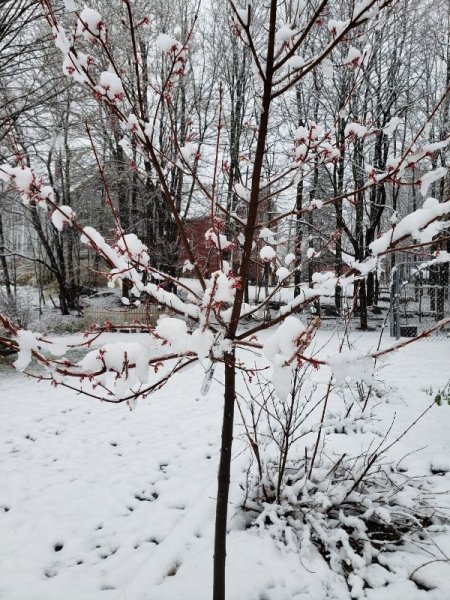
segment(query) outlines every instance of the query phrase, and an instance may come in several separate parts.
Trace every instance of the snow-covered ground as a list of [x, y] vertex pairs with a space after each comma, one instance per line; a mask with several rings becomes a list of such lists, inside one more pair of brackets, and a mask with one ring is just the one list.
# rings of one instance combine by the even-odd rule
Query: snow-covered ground
[[[7, 600], [210, 600], [211, 596], [214, 503], [222, 401], [221, 375], [219, 367], [207, 397], [199, 395], [203, 370], [200, 365], [176, 378], [151, 398], [140, 402], [133, 413], [124, 405], [102, 404], [61, 388], [55, 389], [0, 366], [0, 599]], [[322, 557], [312, 548], [299, 554], [277, 546], [268, 533], [243, 528], [237, 505], [242, 496], [238, 486], [245, 457], [237, 440], [233, 464], [227, 572], [228, 600], [349, 600], [349, 594], [341, 580], [331, 572]], [[441, 338], [413, 344], [391, 357], [382, 374], [391, 391], [376, 411], [387, 430], [395, 414], [393, 438], [417, 417], [433, 399], [426, 392], [445, 386], [450, 376], [450, 338]], [[442, 558], [418, 570], [415, 583], [408, 579], [414, 568], [428, 560], [411, 549], [392, 552], [389, 571], [375, 564], [366, 593], [369, 600], [449, 600], [450, 566], [443, 558], [450, 555], [450, 534], [436, 534], [429, 549]], [[432, 469], [447, 473], [432, 478], [437, 491], [450, 488], [450, 405], [434, 406], [391, 452], [394, 459], [420, 449], [403, 460], [409, 473], [431, 475]], [[377, 334], [359, 334], [359, 347], [366, 348], [377, 345]], [[316, 340], [319, 347], [331, 336], [322, 332]], [[338, 340], [332, 339], [323, 352], [330, 352]], [[448, 497], [442, 495], [442, 505], [449, 505]], [[107, 334], [115, 339], [124, 334]]]

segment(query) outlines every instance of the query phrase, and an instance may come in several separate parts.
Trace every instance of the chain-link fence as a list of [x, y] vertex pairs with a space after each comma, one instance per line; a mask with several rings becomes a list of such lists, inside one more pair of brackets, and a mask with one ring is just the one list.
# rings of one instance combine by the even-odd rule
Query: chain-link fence
[[[431, 265], [429, 268], [422, 268], [418, 262], [405, 261], [398, 264], [393, 268], [391, 275], [390, 304], [390, 311], [391, 337], [412, 337], [419, 334], [422, 330], [445, 318], [450, 316], [450, 298], [449, 263]], [[441, 334], [447, 335], [449, 330], [444, 330]]]

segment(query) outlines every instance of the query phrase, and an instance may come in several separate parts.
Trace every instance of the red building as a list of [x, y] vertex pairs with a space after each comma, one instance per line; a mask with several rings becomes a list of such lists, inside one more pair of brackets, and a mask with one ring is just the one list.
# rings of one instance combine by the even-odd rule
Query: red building
[[[195, 257], [203, 273], [209, 275], [220, 268], [220, 254], [216, 245], [204, 237], [210, 230], [213, 236], [218, 235], [218, 230], [212, 230], [211, 215], [208, 214], [194, 218], [185, 221], [185, 229]], [[259, 202], [258, 211], [258, 224], [266, 226], [270, 220], [277, 214], [273, 209], [273, 200], [268, 197]], [[255, 281], [259, 279], [261, 268], [259, 257], [259, 250], [264, 244], [264, 240], [256, 240], [257, 242], [254, 252], [254, 259], [249, 273], [250, 279]], [[222, 257], [229, 262], [232, 269], [237, 272], [240, 265], [241, 251], [236, 249], [235, 244], [226, 252], [222, 251]], [[247, 207], [245, 201], [241, 200], [236, 207], [236, 214], [241, 218], [245, 219], [247, 215]], [[188, 259], [184, 246], [179, 248], [179, 266], [181, 270]], [[229, 242], [236, 242], [236, 239], [227, 235]], [[272, 229], [276, 234], [276, 225]]]
[[[211, 216], [203, 216], [191, 219], [185, 221], [184, 225], [187, 237], [191, 246], [194, 255], [200, 268], [204, 274], [209, 275], [220, 268], [219, 253], [217, 248], [210, 242], [205, 239], [205, 235], [211, 228]], [[179, 266], [182, 271], [188, 258], [185, 247], [181, 245], [179, 251]], [[189, 270], [184, 270], [188, 274]]]

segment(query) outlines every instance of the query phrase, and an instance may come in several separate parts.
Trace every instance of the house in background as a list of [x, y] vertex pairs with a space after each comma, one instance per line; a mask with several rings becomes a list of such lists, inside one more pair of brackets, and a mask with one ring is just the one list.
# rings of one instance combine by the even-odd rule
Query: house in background
[[[209, 214], [188, 219], [184, 223], [184, 227], [193, 253], [202, 272], [207, 276], [220, 268], [219, 253], [216, 247], [205, 239], [205, 235], [211, 228], [211, 218]], [[183, 268], [188, 260], [188, 256], [184, 246], [180, 243], [178, 258], [178, 266], [181, 272], [185, 270], [186, 275], [189, 275], [189, 271]]]
[[[212, 226], [210, 213], [188, 219], [183, 223], [194, 254], [203, 273], [207, 276], [220, 269], [220, 255], [216, 246], [207, 240], [205, 236]], [[259, 251], [266, 242], [260, 240], [255, 246], [252, 256], [252, 265], [250, 269], [250, 282], [255, 283], [264, 276], [264, 266], [259, 259]], [[273, 198], [265, 198], [259, 203], [258, 214], [258, 223], [267, 223], [277, 215]], [[240, 266], [241, 248], [234, 248], [224, 254], [223, 258], [229, 262], [232, 269], [237, 272]], [[245, 200], [239, 199], [236, 204], [235, 214], [240, 218], [245, 219], [247, 215], [247, 206]], [[179, 248], [178, 265], [181, 272], [188, 258], [185, 249], [181, 244]], [[226, 235], [230, 241], [236, 242], [237, 232], [233, 235]], [[277, 235], [277, 225], [271, 229]]]

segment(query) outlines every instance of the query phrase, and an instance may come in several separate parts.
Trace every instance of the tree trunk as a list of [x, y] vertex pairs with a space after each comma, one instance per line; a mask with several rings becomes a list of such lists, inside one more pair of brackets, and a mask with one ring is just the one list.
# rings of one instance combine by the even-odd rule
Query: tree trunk
[[361, 279], [359, 283], [359, 288], [358, 292], [359, 296], [360, 325], [361, 330], [366, 331], [368, 328], [367, 302], [366, 287], [366, 283], [364, 279]]
[[303, 181], [301, 181], [297, 184], [296, 197], [296, 209], [297, 213], [296, 218], [296, 225], [295, 246], [294, 250], [296, 259], [295, 264], [296, 268], [294, 274], [294, 298], [301, 294], [301, 265], [302, 253], [303, 231], [302, 217], [301, 212], [303, 208]]
[[12, 290], [11, 283], [8, 266], [5, 254], [6, 250], [5, 246], [5, 242], [3, 228], [3, 224], [1, 214], [0, 215], [0, 262], [2, 267], [3, 273], [3, 279], [7, 295], [10, 299], [12, 296]]
[[[302, 216], [301, 212], [303, 208], [303, 196], [304, 188], [303, 179], [297, 184], [296, 193], [296, 209], [297, 213], [296, 218], [296, 231], [294, 252], [296, 257], [294, 277], [294, 298], [301, 294], [301, 283], [302, 275], [301, 264], [302, 254], [303, 232]], [[298, 123], [300, 127], [305, 125], [303, 114], [300, 86], [296, 86], [296, 96], [298, 116]]]
[[[355, 254], [356, 260], [362, 262], [365, 257], [364, 234], [363, 230], [364, 212], [364, 187], [365, 179], [363, 145], [363, 141], [359, 139], [355, 140], [353, 158], [354, 162], [353, 167], [353, 175], [356, 189], [359, 190], [356, 196], [355, 233]], [[361, 280], [358, 286], [357, 293], [359, 297], [359, 307], [360, 327], [363, 331], [367, 329], [368, 320], [367, 315], [367, 306], [365, 281]]]
[[231, 456], [233, 437], [233, 432], [235, 397], [235, 357], [233, 353], [225, 355], [225, 380], [224, 405], [221, 444], [221, 451], [218, 475], [218, 489], [216, 507], [214, 558], [214, 569], [213, 600], [225, 600], [225, 580], [226, 546], [228, 499], [230, 482]]
[[[334, 192], [336, 196], [342, 195], [344, 190], [345, 158], [345, 126], [346, 122], [343, 118], [339, 117], [338, 126], [339, 145], [341, 149], [341, 154], [338, 163], [335, 168], [334, 173], [334, 177], [335, 183], [334, 188]], [[335, 203], [336, 223], [336, 228], [335, 263], [335, 274], [338, 279], [342, 275], [343, 267], [342, 235], [344, 228], [344, 223], [342, 199]], [[343, 307], [342, 290], [341, 285], [336, 285], [335, 292], [335, 307], [338, 314], [340, 313]]]
[[37, 210], [36, 205], [32, 204], [30, 207], [31, 219], [43, 247], [50, 263], [51, 269], [57, 280], [59, 288], [60, 309], [62, 314], [66, 315], [70, 314], [69, 308], [72, 306], [71, 302], [70, 291], [67, 282], [64, 262], [64, 258], [61, 247], [58, 243], [56, 228], [53, 236], [56, 248], [57, 256], [53, 251], [49, 241], [46, 236], [41, 223]]

